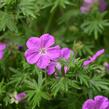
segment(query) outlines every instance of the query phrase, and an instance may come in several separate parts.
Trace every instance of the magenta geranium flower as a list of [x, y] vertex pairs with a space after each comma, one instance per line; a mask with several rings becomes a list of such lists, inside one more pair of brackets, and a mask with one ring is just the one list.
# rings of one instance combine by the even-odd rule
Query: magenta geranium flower
[[45, 69], [47, 67], [51, 60], [55, 60], [55, 59], [59, 58], [60, 54], [60, 47], [58, 46], [53, 46], [55, 42], [55, 40], [53, 36], [49, 34], [43, 34], [40, 38], [36, 37], [33, 37], [29, 38], [29, 39], [26, 44], [28, 49], [27, 50], [25, 53], [25, 57], [28, 63], [31, 64], [37, 64], [35, 65], [42, 69]]
[[0, 61], [3, 57], [4, 53], [4, 49], [6, 48], [6, 44], [2, 43], [0, 43]]
[[102, 49], [98, 51], [91, 57], [89, 57], [91, 58], [83, 62], [83, 66], [86, 66], [93, 62], [101, 55], [106, 51], [103, 49]]
[[[60, 73], [62, 68], [62, 67], [59, 61], [61, 59], [65, 59], [67, 61], [69, 59], [70, 55], [70, 49], [66, 48], [62, 48], [64, 49], [61, 49], [61, 53], [59, 58], [57, 60], [53, 61], [49, 64], [47, 69], [48, 75], [52, 75], [55, 71], [57, 69]], [[67, 73], [68, 69], [68, 67], [66, 66], [64, 66], [64, 73]]]
[[89, 99], [85, 101], [82, 107], [82, 109], [109, 109], [109, 101], [107, 97], [101, 96], [97, 96], [93, 99]]

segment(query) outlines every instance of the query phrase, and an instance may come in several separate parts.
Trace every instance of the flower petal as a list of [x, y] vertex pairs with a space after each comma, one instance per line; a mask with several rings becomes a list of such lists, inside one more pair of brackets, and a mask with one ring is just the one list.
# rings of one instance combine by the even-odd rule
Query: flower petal
[[104, 0], [99, 0], [99, 7], [101, 12], [105, 11], [105, 10], [107, 7], [107, 2]]
[[92, 62], [89, 60], [87, 60], [83, 62], [83, 66], [86, 66], [90, 64]]
[[38, 60], [40, 58], [40, 54], [37, 52], [39, 51], [33, 50], [28, 49], [25, 53], [25, 57], [28, 63], [31, 64], [35, 64]]
[[94, 62], [96, 60], [97, 56], [95, 55], [93, 55], [93, 56], [89, 58], [91, 62]]
[[58, 62], [56, 62], [56, 67], [59, 72], [61, 72], [61, 68], [62, 68], [61, 64]]
[[97, 57], [103, 54], [105, 51], [106, 50], [102, 49], [98, 51], [97, 51], [95, 55]]
[[23, 100], [24, 100], [25, 96], [26, 98], [26, 93], [24, 92], [22, 92], [18, 94], [15, 96], [15, 99], [19, 102]]
[[4, 50], [6, 48], [6, 44], [2, 43], [0, 43], [0, 51]]
[[96, 109], [109, 109], [109, 101], [107, 97], [101, 96], [97, 96], [94, 98], [96, 105]]
[[95, 2], [97, 0], [84, 0], [85, 3], [91, 4]]
[[47, 68], [47, 71], [48, 75], [52, 75], [55, 71], [55, 66], [57, 65], [53, 62], [51, 62]]
[[41, 41], [41, 46], [43, 47], [47, 47], [47, 48], [54, 44], [55, 42], [55, 40], [53, 36], [49, 34], [44, 34], [40, 37]]
[[95, 106], [94, 100], [90, 99], [89, 99], [85, 101], [82, 107], [82, 109], [96, 109]]
[[36, 37], [33, 37], [29, 38], [26, 44], [29, 49], [39, 49], [40, 48], [40, 44], [41, 44], [40, 38]]
[[3, 58], [4, 52], [5, 51], [0, 51], [0, 60]]
[[68, 58], [69, 60], [70, 54], [70, 49], [66, 48], [63, 48], [61, 51], [61, 56], [67, 60]]
[[80, 9], [81, 13], [87, 13], [90, 9], [90, 7], [86, 6], [81, 6]]
[[36, 64], [39, 68], [44, 69], [47, 67], [50, 61], [49, 57], [45, 55], [42, 55], [39, 59]]
[[48, 49], [47, 54], [50, 58], [52, 60], [56, 59], [60, 57], [60, 52], [61, 54], [60, 47], [58, 46], [54, 46], [56, 47], [52, 47]]
[[64, 66], [64, 73], [66, 74], [68, 71], [69, 70], [68, 66]]

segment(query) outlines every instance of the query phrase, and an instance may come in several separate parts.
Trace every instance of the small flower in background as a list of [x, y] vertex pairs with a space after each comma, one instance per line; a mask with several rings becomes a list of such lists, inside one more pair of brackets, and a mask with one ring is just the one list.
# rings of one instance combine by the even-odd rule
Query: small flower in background
[[83, 65], [84, 67], [90, 64], [95, 61], [98, 57], [104, 53], [105, 51], [106, 50], [102, 49], [98, 51], [91, 57], [89, 57], [91, 58], [83, 62]]
[[84, 1], [83, 5], [80, 7], [81, 14], [82, 13], [86, 13], [90, 11], [91, 5], [92, 3]]
[[[57, 71], [61, 72], [62, 67], [59, 61], [61, 59], [65, 59], [67, 61], [70, 57], [70, 51], [71, 53], [70, 49], [66, 48], [62, 48], [64, 49], [61, 49], [61, 53], [59, 58], [57, 60], [53, 61], [49, 64], [47, 69], [48, 75], [52, 75], [54, 72], [55, 74], [55, 70], [59, 70]], [[68, 67], [66, 66], [64, 66], [64, 73], [67, 73], [68, 69]]]
[[21, 45], [19, 45], [18, 48], [19, 51], [22, 51], [23, 50], [23, 46]]
[[85, 101], [82, 107], [82, 109], [109, 109], [109, 99], [107, 97], [101, 96], [97, 96], [95, 97], [93, 98], [95, 99], [89, 99]]
[[15, 99], [19, 102], [25, 99], [26, 95], [26, 93], [24, 92], [20, 92], [22, 93], [18, 93], [15, 97]]
[[42, 34], [40, 38], [36, 37], [33, 37], [29, 38], [29, 39], [26, 44], [28, 49], [27, 49], [25, 53], [25, 57], [28, 63], [30, 64], [34, 64], [38, 67], [42, 69], [45, 69], [49, 64], [51, 60], [55, 60], [55, 59], [59, 58], [60, 54], [60, 47], [58, 46], [51, 46], [55, 44], [55, 40], [53, 36], [49, 34]]
[[109, 63], [105, 62], [104, 65], [105, 68], [108, 72], [109, 70]]
[[66, 66], [64, 66], [64, 73], [66, 74], [68, 72], [69, 68]]
[[26, 94], [27, 93], [23, 92], [17, 94], [17, 92], [14, 92], [14, 93], [10, 95], [11, 99], [11, 103], [15, 103], [14, 102], [17, 104], [22, 101], [26, 98]]
[[2, 43], [0, 43], [0, 61], [3, 57], [4, 53], [4, 49], [6, 48], [6, 44]]
[[106, 0], [99, 0], [99, 10], [102, 12], [106, 10], [107, 6]]
[[80, 7], [80, 11], [83, 13], [87, 13], [91, 10], [92, 6], [96, 3], [98, 3], [99, 9], [101, 12], [105, 11], [105, 10], [107, 6], [107, 4], [105, 0], [84, 0], [84, 2], [82, 6]]

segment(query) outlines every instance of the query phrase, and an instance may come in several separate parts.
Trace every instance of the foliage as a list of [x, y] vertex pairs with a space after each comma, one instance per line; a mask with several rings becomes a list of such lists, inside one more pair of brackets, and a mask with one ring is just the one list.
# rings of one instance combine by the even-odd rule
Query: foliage
[[[93, 9], [88, 13], [81, 13], [80, 10], [83, 1], [79, 0], [0, 0], [0, 42], [3, 42], [7, 44], [7, 47], [5, 51], [3, 60], [0, 60], [0, 109], [61, 109], [81, 109], [83, 103], [87, 98], [92, 98], [96, 95], [104, 95], [109, 97], [109, 70], [106, 70], [104, 66], [104, 62], [109, 62], [109, 36], [108, 38], [109, 33], [108, 28], [109, 30], [109, 10], [103, 11], [105, 12], [100, 12], [97, 7]], [[55, 75], [48, 76], [46, 70], [41, 70], [34, 65], [29, 65], [26, 61], [24, 55], [26, 48], [26, 43], [27, 39], [31, 36], [39, 36], [42, 34], [47, 32], [52, 34], [56, 39], [56, 43], [62, 47], [67, 47], [71, 49], [74, 53], [70, 58], [70, 60], [67, 64], [69, 68], [68, 72], [65, 74], [59, 74], [56, 78]], [[87, 67], [83, 67], [83, 62], [90, 56], [94, 53], [101, 48], [105, 48], [105, 53], [94, 62]], [[20, 102], [17, 104], [15, 103], [11, 104], [11, 97], [16, 91], [17, 93], [25, 91], [27, 95], [24, 101]], [[62, 67], [66, 64], [63, 59], [62, 61], [61, 59]], [[19, 50], [19, 46], [23, 46], [21, 50]]]

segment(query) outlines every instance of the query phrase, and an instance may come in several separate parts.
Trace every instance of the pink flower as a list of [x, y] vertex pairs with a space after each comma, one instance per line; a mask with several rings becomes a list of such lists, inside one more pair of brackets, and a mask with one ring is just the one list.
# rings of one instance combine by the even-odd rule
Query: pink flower
[[6, 44], [2, 43], [0, 43], [0, 61], [3, 57], [4, 53], [4, 49], [6, 48]]
[[24, 92], [17, 93], [16, 90], [15, 92], [10, 94], [10, 99], [11, 97], [10, 102], [11, 103], [16, 103], [17, 104], [22, 101], [26, 98], [26, 93]]
[[90, 11], [90, 5], [85, 6], [85, 3], [84, 5], [80, 7], [80, 11], [83, 13], [86, 13]]
[[[70, 55], [70, 49], [66, 48], [65, 48], [61, 49], [61, 51], [60, 58], [57, 60], [53, 61], [49, 64], [47, 69], [48, 75], [52, 75], [55, 71], [57, 69], [60, 73], [62, 68], [62, 67], [59, 61], [59, 59], [63, 59], [62, 58], [66, 60], [67, 61], [69, 59]], [[67, 73], [68, 69], [68, 67], [66, 66], [64, 66], [64, 73]]]
[[105, 10], [107, 7], [107, 2], [104, 0], [99, 0], [99, 9], [101, 12], [105, 11]]
[[102, 49], [98, 51], [91, 57], [89, 57], [91, 58], [83, 62], [83, 66], [86, 66], [95, 61], [99, 56], [103, 54], [105, 50], [103, 49]]
[[81, 5], [80, 10], [82, 13], [86, 13], [89, 12], [92, 6], [96, 1], [97, 0], [84, 0], [84, 2], [82, 6]]
[[109, 70], [109, 63], [105, 62], [104, 65], [105, 68], [108, 72]]
[[95, 3], [98, 3], [99, 9], [101, 12], [105, 11], [105, 10], [107, 6], [107, 4], [105, 0], [84, 0], [84, 2], [82, 6], [81, 5], [80, 10], [82, 13], [86, 13], [90, 11], [92, 7]]
[[97, 1], [98, 0], [84, 0], [85, 3], [87, 3], [91, 4]]
[[89, 99], [85, 101], [82, 107], [82, 109], [109, 109], [109, 101], [107, 97], [101, 96], [97, 96], [93, 99], [95, 100], [91, 99]]
[[39, 68], [44, 69], [48, 66], [51, 60], [53, 60], [57, 59], [60, 55], [60, 47], [58, 46], [52, 46], [55, 42], [55, 40], [53, 36], [49, 34], [42, 34], [40, 38], [36, 37], [33, 37], [29, 38], [29, 39], [26, 44], [28, 49], [27, 49], [25, 53], [25, 57], [28, 63], [30, 64], [34, 64], [39, 67]]
[[20, 102], [21, 101], [25, 99], [26, 95], [26, 93], [24, 92], [20, 92], [22, 93], [18, 93], [15, 97], [16, 101]]

